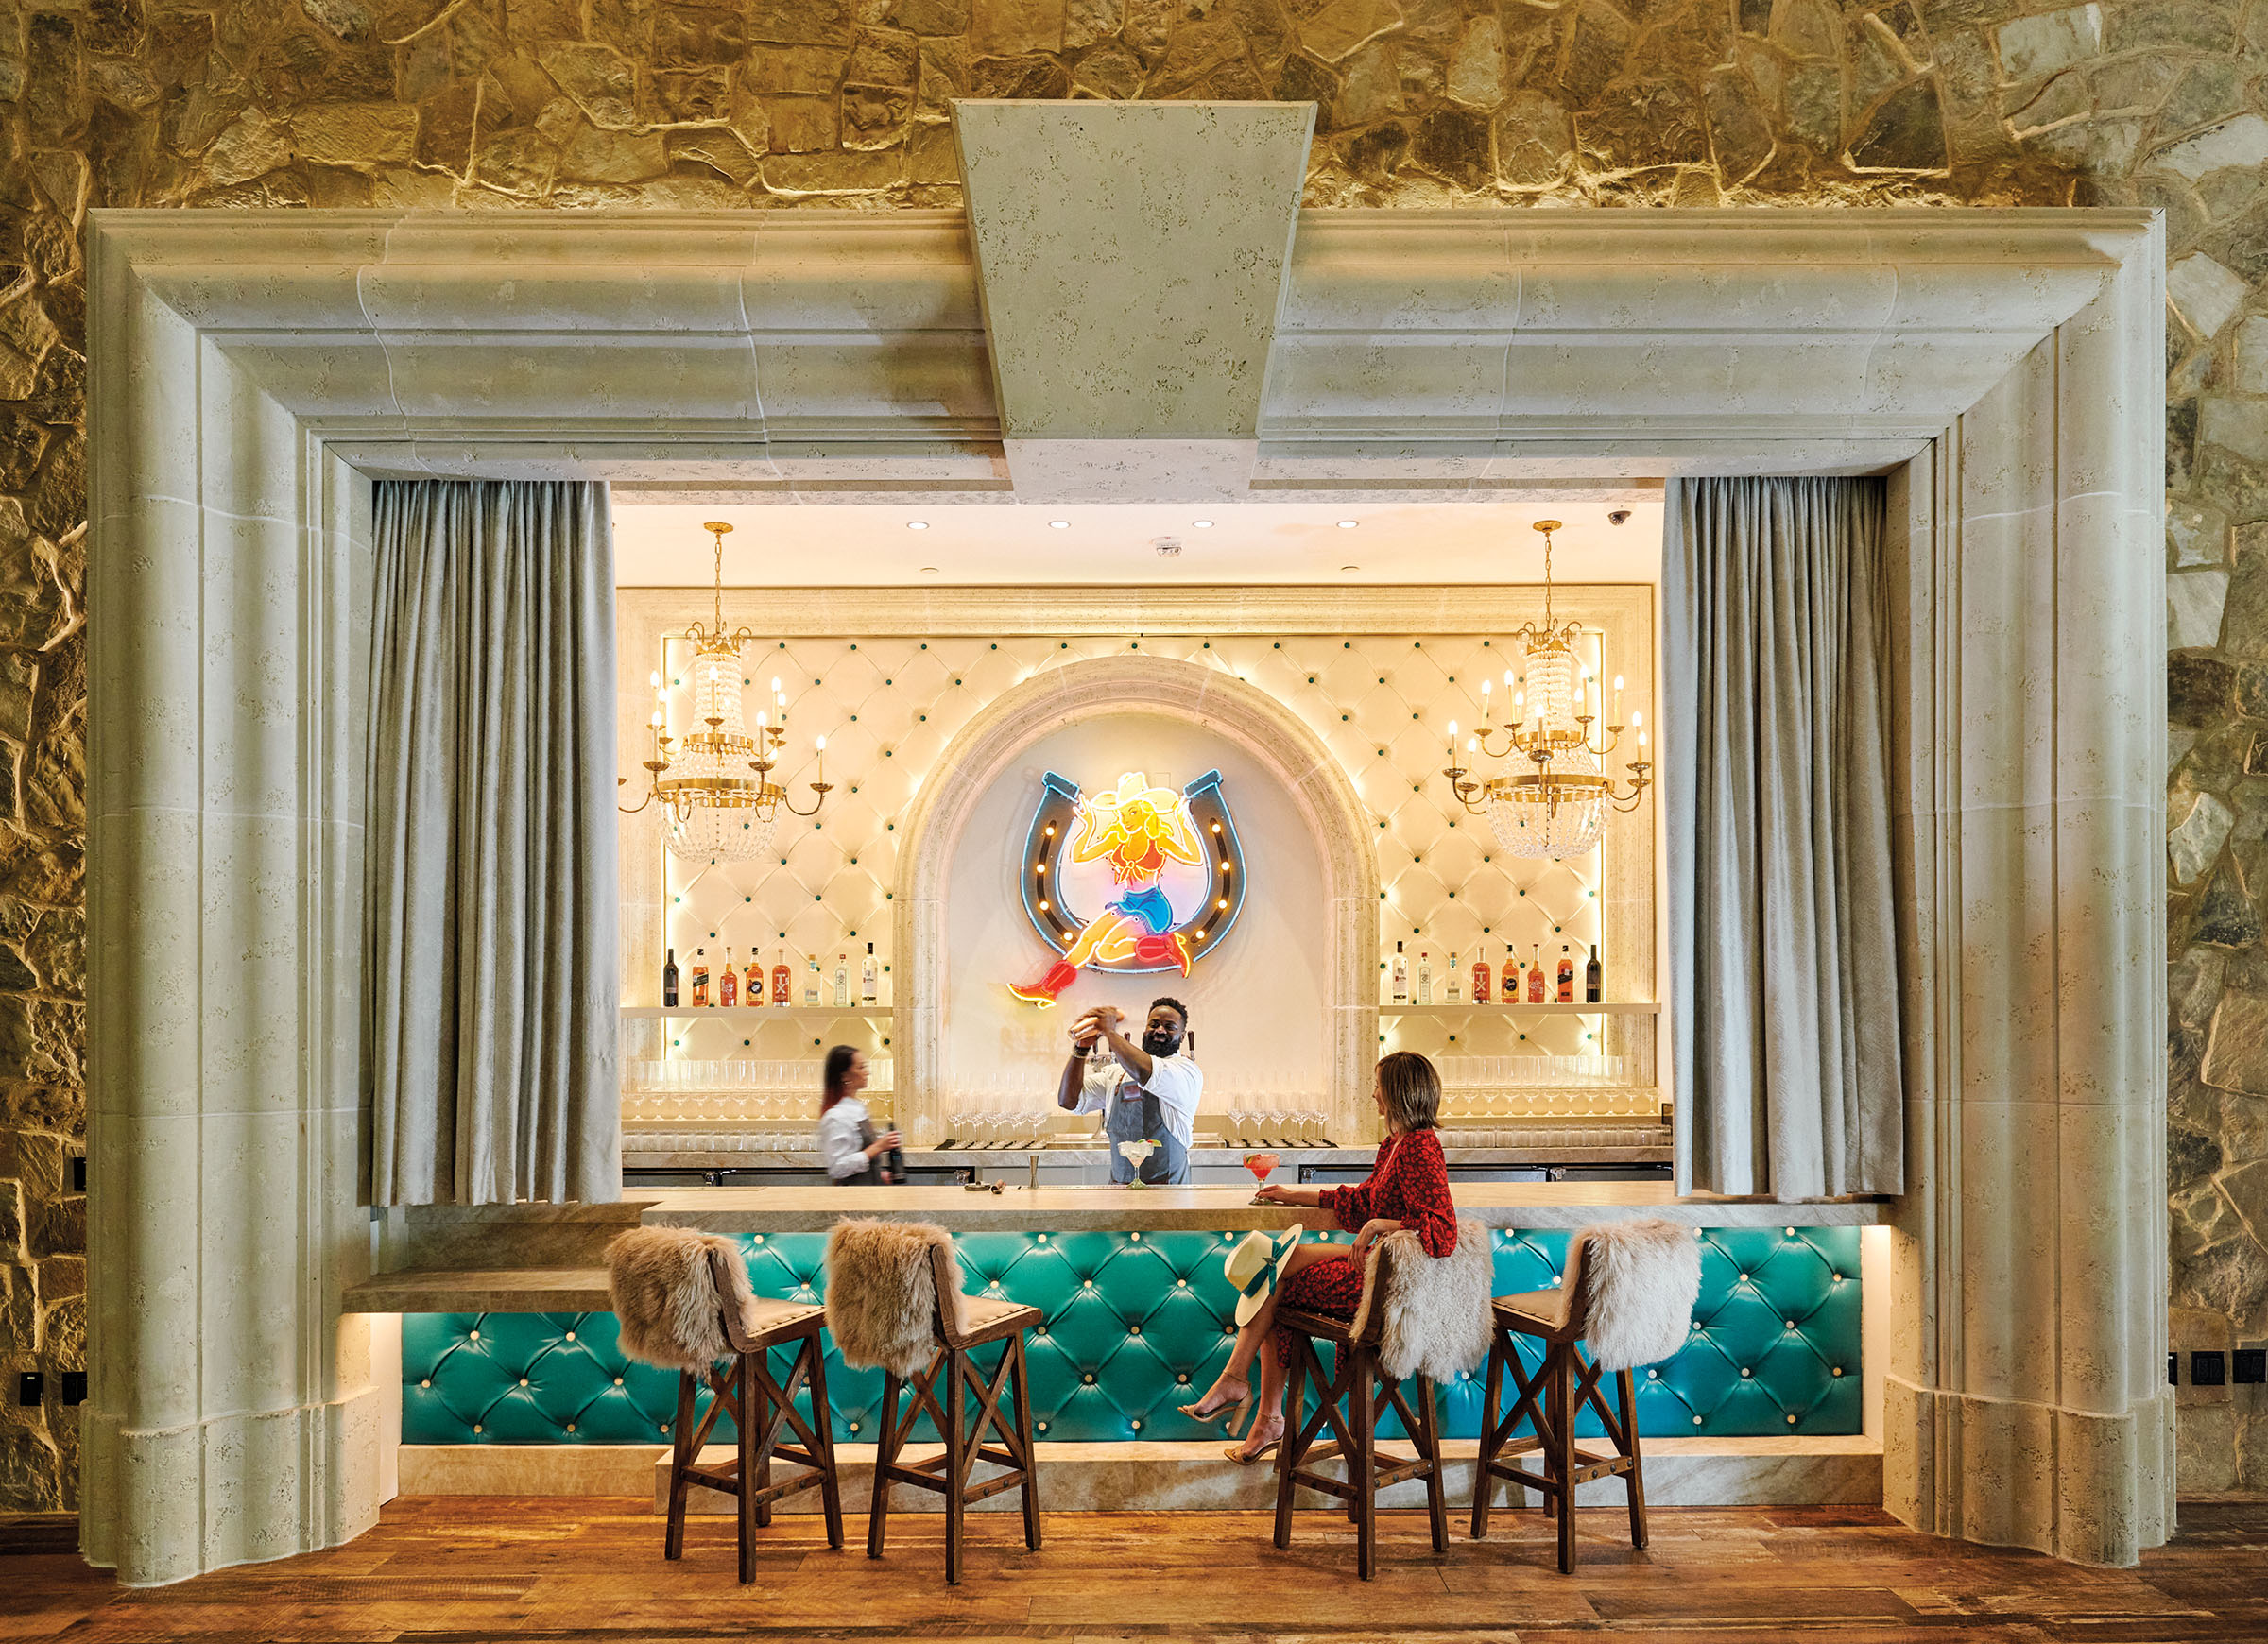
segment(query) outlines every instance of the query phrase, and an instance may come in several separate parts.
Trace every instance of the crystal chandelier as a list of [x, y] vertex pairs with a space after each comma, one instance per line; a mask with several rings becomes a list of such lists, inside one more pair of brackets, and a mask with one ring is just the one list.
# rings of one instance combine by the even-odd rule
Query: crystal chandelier
[[650, 792], [639, 806], [619, 808], [633, 815], [658, 800], [664, 806], [668, 848], [682, 861], [701, 863], [751, 860], [770, 849], [782, 809], [799, 816], [816, 814], [833, 786], [824, 780], [825, 737], [816, 738], [819, 779], [809, 784], [816, 797], [810, 810], [798, 810], [787, 802], [786, 789], [769, 779], [786, 741], [784, 705], [777, 678], [772, 682], [779, 717], [759, 710], [752, 734], [744, 718], [741, 649], [755, 637], [747, 627], [728, 630], [722, 619], [722, 537], [733, 528], [729, 522], [705, 522], [714, 539], [716, 569], [713, 625], [691, 624], [683, 636], [692, 646], [693, 711], [699, 728], [676, 740], [669, 735], [661, 672], [650, 676], [658, 696], [651, 721], [652, 757], [641, 762], [650, 774]]
[[[1503, 728], [1490, 724], [1490, 681], [1483, 680], [1483, 726], [1468, 740], [1467, 750], [1508, 762], [1507, 774], [1473, 780], [1458, 763], [1457, 725], [1450, 721], [1448, 779], [1469, 814], [1487, 814], [1499, 847], [1517, 857], [1559, 859], [1581, 854], [1598, 844], [1608, 810], [1633, 811], [1652, 779], [1642, 711], [1634, 711], [1628, 725], [1637, 739], [1625, 791], [1605, 773], [1605, 759], [1620, 745], [1622, 678], [1617, 675], [1604, 741], [1593, 743], [1592, 727], [1601, 721], [1598, 682], [1578, 660], [1579, 625], [1555, 625], [1551, 598], [1552, 535], [1562, 523], [1546, 520], [1532, 526], [1545, 537], [1544, 620], [1541, 627], [1527, 623], [1511, 637], [1524, 644], [1524, 689], [1508, 669], [1503, 680], [1512, 696], [1511, 723]], [[1489, 743], [1498, 734], [1506, 739], [1501, 751]]]

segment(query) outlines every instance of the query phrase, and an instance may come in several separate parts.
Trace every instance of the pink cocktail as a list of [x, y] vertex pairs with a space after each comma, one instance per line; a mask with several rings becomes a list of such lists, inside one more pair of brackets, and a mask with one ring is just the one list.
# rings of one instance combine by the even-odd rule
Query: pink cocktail
[[1263, 1152], [1246, 1155], [1243, 1160], [1244, 1166], [1256, 1177], [1256, 1185], [1263, 1185], [1268, 1177], [1280, 1161], [1278, 1154], [1271, 1152]]

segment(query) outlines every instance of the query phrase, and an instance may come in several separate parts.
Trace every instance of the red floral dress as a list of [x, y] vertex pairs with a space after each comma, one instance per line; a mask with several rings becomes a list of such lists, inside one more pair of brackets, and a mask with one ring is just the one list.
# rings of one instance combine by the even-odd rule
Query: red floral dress
[[[1370, 1176], [1361, 1184], [1327, 1189], [1320, 1194], [1320, 1207], [1331, 1212], [1341, 1229], [1356, 1232], [1372, 1218], [1394, 1218], [1415, 1231], [1429, 1257], [1447, 1257], [1457, 1243], [1456, 1215], [1437, 1133], [1429, 1128], [1388, 1137], [1380, 1147]], [[1349, 1255], [1319, 1258], [1290, 1276], [1280, 1291], [1280, 1307], [1351, 1319], [1360, 1301], [1363, 1273]], [[1291, 1337], [1279, 1332], [1276, 1344], [1280, 1361], [1290, 1362]]]

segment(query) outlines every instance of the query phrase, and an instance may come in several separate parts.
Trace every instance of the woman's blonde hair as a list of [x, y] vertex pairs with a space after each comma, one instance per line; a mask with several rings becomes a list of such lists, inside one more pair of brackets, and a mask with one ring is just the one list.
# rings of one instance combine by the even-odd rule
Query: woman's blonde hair
[[1382, 1058], [1377, 1065], [1377, 1078], [1390, 1128], [1400, 1133], [1435, 1127], [1441, 1096], [1441, 1085], [1435, 1069], [1426, 1056], [1413, 1052], [1398, 1052]]

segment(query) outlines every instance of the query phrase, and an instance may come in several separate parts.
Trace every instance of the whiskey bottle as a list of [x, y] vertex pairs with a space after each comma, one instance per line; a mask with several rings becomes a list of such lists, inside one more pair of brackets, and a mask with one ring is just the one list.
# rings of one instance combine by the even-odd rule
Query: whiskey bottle
[[1433, 1003], [1432, 971], [1429, 951], [1421, 950], [1418, 961], [1416, 1002], [1420, 1005], [1429, 1005]]
[[808, 971], [803, 993], [803, 1002], [806, 1007], [816, 1008], [820, 1002], [820, 968], [816, 953], [808, 955]]
[[1406, 1004], [1409, 1000], [1409, 982], [1408, 966], [1402, 942], [1398, 940], [1390, 970], [1390, 997], [1393, 1003], [1399, 1005]]
[[785, 950], [783, 947], [778, 950], [778, 956], [770, 976], [771, 987], [770, 1002], [773, 1006], [785, 1007], [791, 1003], [792, 974], [785, 960]]
[[1563, 944], [1561, 956], [1556, 968], [1555, 1002], [1564, 1004], [1574, 1003], [1574, 968], [1570, 947]]
[[1492, 975], [1485, 955], [1485, 950], [1476, 953], [1471, 975], [1472, 1002], [1475, 1005], [1492, 1003]]
[[838, 952], [836, 965], [833, 974], [833, 1005], [838, 1008], [848, 1008], [850, 1004], [850, 999], [847, 954]]
[[718, 978], [718, 1003], [721, 1008], [734, 1008], [738, 1002], [738, 982], [729, 946], [725, 950], [722, 968]]
[[1452, 950], [1448, 958], [1445, 979], [1445, 1002], [1450, 1004], [1456, 1004], [1462, 1002], [1462, 976], [1456, 953]]
[[1506, 1006], [1517, 1005], [1521, 998], [1523, 984], [1523, 970], [1513, 944], [1507, 943], [1505, 959], [1500, 975], [1499, 999]]
[[691, 1005], [696, 1008], [707, 1008], [710, 1003], [710, 978], [704, 949], [696, 948], [692, 968]]
[[862, 962], [861, 972], [861, 987], [862, 1002], [868, 1007], [877, 1003], [878, 970], [873, 943], [869, 942], [866, 946], [866, 954]]
[[760, 958], [752, 950], [748, 960], [742, 973], [741, 997], [744, 1005], [761, 1007], [765, 1002], [765, 980]]
[[1594, 942], [1590, 947], [1589, 959], [1586, 968], [1585, 987], [1586, 1002], [1595, 1004], [1603, 1002], [1603, 968], [1598, 956], [1597, 946]]
[[1546, 977], [1538, 943], [1534, 946], [1531, 964], [1526, 976], [1527, 1002], [1538, 1004], [1546, 1002], [1547, 992]]
[[662, 973], [662, 1003], [664, 1008], [674, 1008], [678, 1006], [679, 973], [674, 956], [674, 947], [666, 950], [665, 963]]

